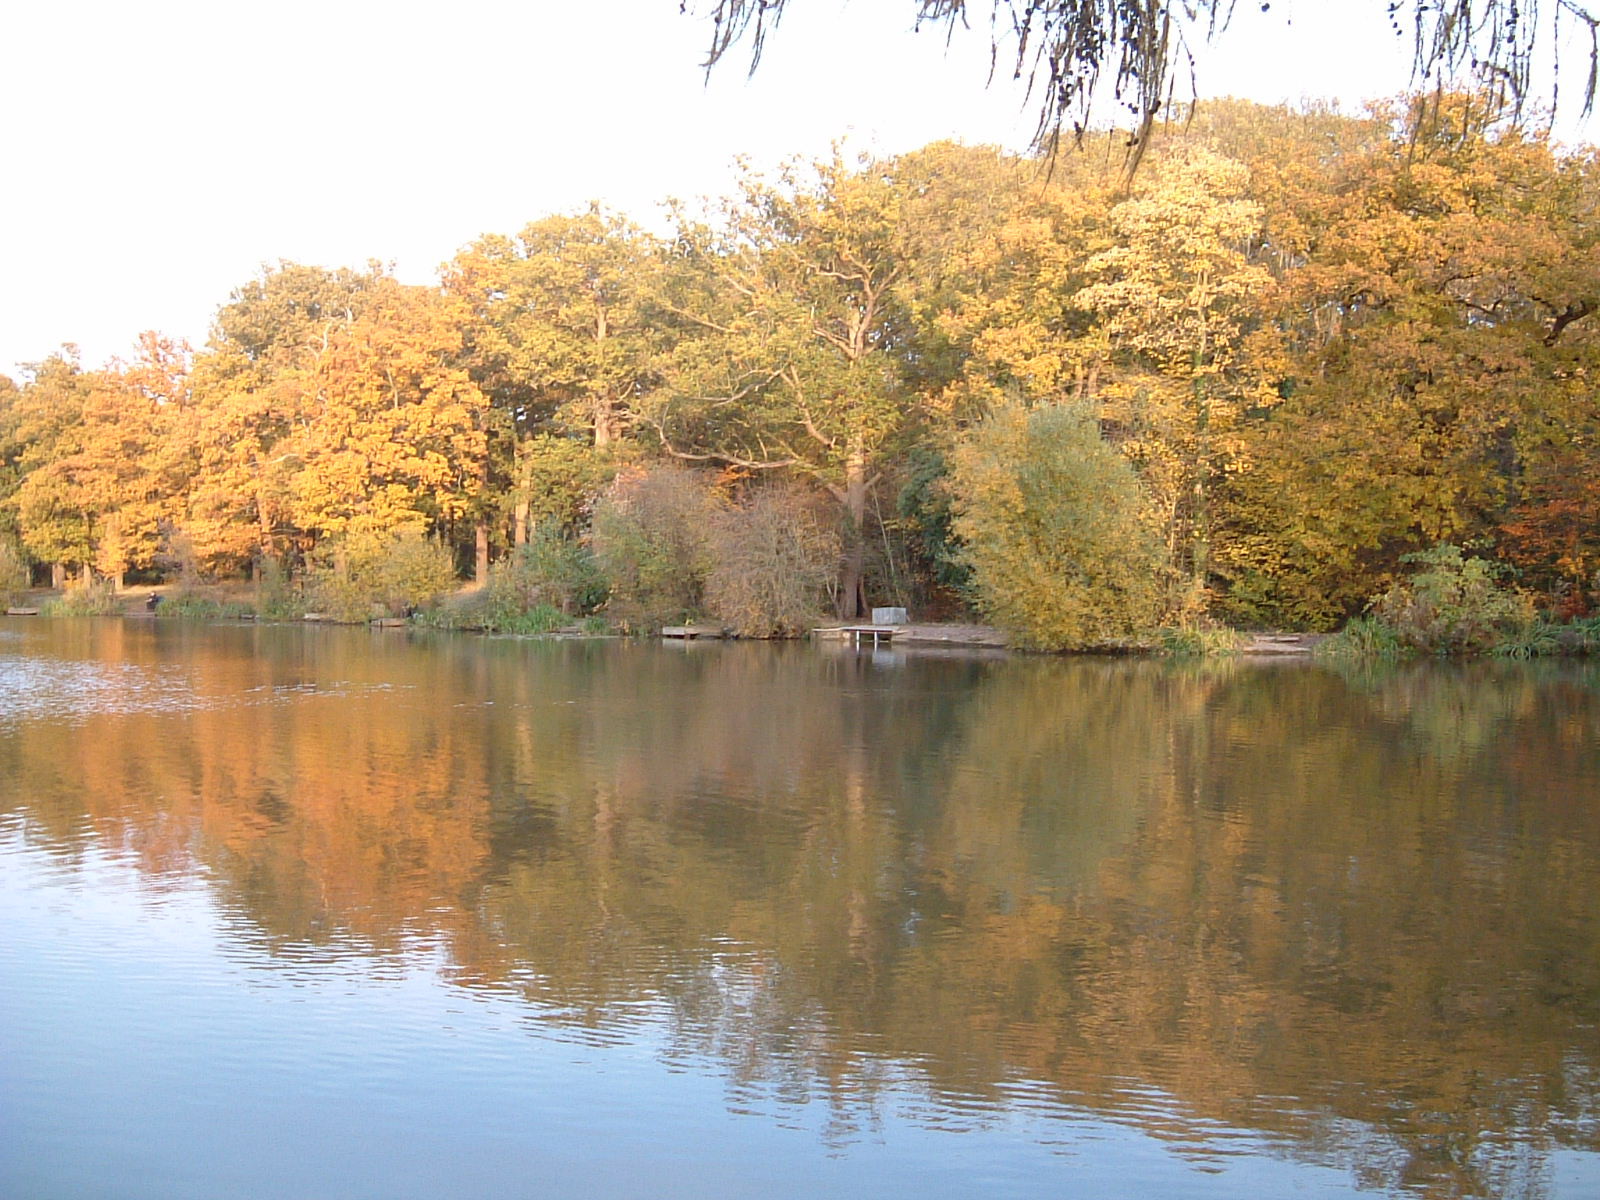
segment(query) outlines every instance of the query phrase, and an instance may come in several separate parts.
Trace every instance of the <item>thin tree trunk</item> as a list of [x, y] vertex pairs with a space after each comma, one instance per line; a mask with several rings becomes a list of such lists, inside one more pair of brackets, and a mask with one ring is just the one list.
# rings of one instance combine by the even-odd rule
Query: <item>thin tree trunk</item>
[[475, 585], [481, 587], [486, 586], [489, 578], [490, 560], [490, 546], [489, 527], [487, 519], [480, 517], [475, 526]]

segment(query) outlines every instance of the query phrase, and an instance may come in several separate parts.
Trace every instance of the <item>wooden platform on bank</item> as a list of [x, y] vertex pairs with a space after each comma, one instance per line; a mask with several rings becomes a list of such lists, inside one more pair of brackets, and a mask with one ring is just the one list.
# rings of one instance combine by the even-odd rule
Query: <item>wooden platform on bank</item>
[[896, 646], [1001, 649], [1007, 646], [1005, 635], [992, 627], [967, 624], [913, 623], [901, 625], [844, 625], [821, 627], [812, 630], [812, 637], [817, 640], [846, 641], [853, 645], [860, 645], [863, 640], [874, 645], [884, 641]]
[[896, 634], [904, 632], [904, 627], [887, 625], [861, 624], [840, 626], [827, 631], [817, 631], [824, 636], [830, 634], [848, 641], [858, 646], [865, 642], [869, 642], [875, 646], [881, 642], [886, 643], [891, 642]]

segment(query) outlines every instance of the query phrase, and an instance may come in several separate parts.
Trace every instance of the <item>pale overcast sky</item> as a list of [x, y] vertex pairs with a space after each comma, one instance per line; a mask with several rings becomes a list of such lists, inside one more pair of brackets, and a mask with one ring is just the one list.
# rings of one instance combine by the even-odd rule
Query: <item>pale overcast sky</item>
[[[87, 366], [127, 352], [146, 327], [202, 344], [213, 311], [263, 264], [285, 259], [331, 266], [393, 261], [402, 278], [427, 282], [458, 247], [485, 232], [513, 232], [532, 219], [599, 200], [650, 224], [662, 199], [722, 193], [737, 154], [768, 163], [792, 154], [821, 155], [834, 140], [890, 154], [946, 137], [1023, 149], [1034, 124], [1019, 88], [1002, 81], [986, 89], [988, 30], [974, 27], [947, 52], [942, 28], [911, 34], [912, 0], [795, 0], [754, 79], [746, 80], [742, 55], [706, 80], [699, 67], [709, 28], [670, 0], [278, 0], [257, 6], [202, 0], [14, 0], [0, 7], [0, 116], [5, 167], [0, 215], [0, 373], [45, 356], [63, 342], [78, 343]], [[1200, 65], [1201, 95], [1238, 94], [1265, 101], [1336, 96], [1351, 108], [1408, 84], [1407, 45], [1387, 32], [1381, 0], [1279, 0], [1266, 15], [1243, 3], [1219, 52]]]

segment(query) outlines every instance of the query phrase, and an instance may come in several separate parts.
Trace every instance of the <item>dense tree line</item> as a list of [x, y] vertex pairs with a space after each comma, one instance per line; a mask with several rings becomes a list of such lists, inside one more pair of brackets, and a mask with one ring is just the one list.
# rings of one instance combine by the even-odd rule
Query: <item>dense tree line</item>
[[[89, 370], [65, 352], [0, 385], [0, 541], [75, 578], [166, 568], [216, 575], [325, 569], [358, 547], [427, 535], [447, 547], [461, 573], [486, 584], [497, 570], [566, 571], [562, 606], [605, 595], [643, 620], [707, 608], [707, 596], [737, 596], [746, 628], [792, 626], [796, 587], [848, 617], [887, 600], [948, 612], [975, 606], [1052, 645], [1200, 618], [1328, 628], [1394, 584], [1404, 556], [1450, 542], [1511, 565], [1549, 602], [1585, 612], [1600, 568], [1600, 350], [1595, 157], [1525, 129], [1483, 96], [1429, 94], [1355, 116], [1218, 101], [1158, 139], [1130, 184], [1113, 138], [1053, 164], [945, 143], [886, 160], [803, 163], [699, 208], [676, 207], [667, 237], [598, 209], [478, 239], [443, 267], [438, 286], [405, 286], [380, 267], [332, 270], [282, 263], [233, 293], [200, 351], [146, 334], [132, 359]], [[592, 587], [554, 547], [611, 563]], [[641, 571], [641, 555], [670, 542], [672, 580]], [[774, 572], [785, 594], [756, 602]]]

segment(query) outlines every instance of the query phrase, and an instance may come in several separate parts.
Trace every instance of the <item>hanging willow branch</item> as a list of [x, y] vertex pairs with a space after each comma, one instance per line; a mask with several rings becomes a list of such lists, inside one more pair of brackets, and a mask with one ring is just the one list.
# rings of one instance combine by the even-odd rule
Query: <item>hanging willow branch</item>
[[[1030, 99], [1037, 96], [1039, 119], [1035, 139], [1040, 149], [1053, 150], [1065, 135], [1081, 140], [1092, 111], [1107, 104], [1124, 109], [1132, 119], [1131, 156], [1136, 163], [1158, 111], [1170, 106], [1177, 75], [1194, 72], [1189, 36], [1211, 39], [1226, 31], [1236, 0], [990, 0], [992, 70], [1009, 58], [1013, 76], [1028, 83]], [[1587, 44], [1588, 67], [1582, 93], [1584, 116], [1593, 109], [1600, 72], [1600, 0], [1370, 0], [1384, 5], [1397, 36], [1413, 37], [1413, 82], [1434, 82], [1467, 74], [1500, 93], [1508, 108], [1518, 114], [1533, 95], [1538, 52], [1549, 49], [1551, 104], [1558, 98], [1561, 42], [1571, 33]], [[680, 0], [680, 10], [706, 12], [713, 26], [706, 66], [712, 68], [740, 43], [748, 43], [752, 74], [791, 0]], [[968, 24], [969, 0], [912, 0], [916, 25], [945, 24], [948, 36]]]

